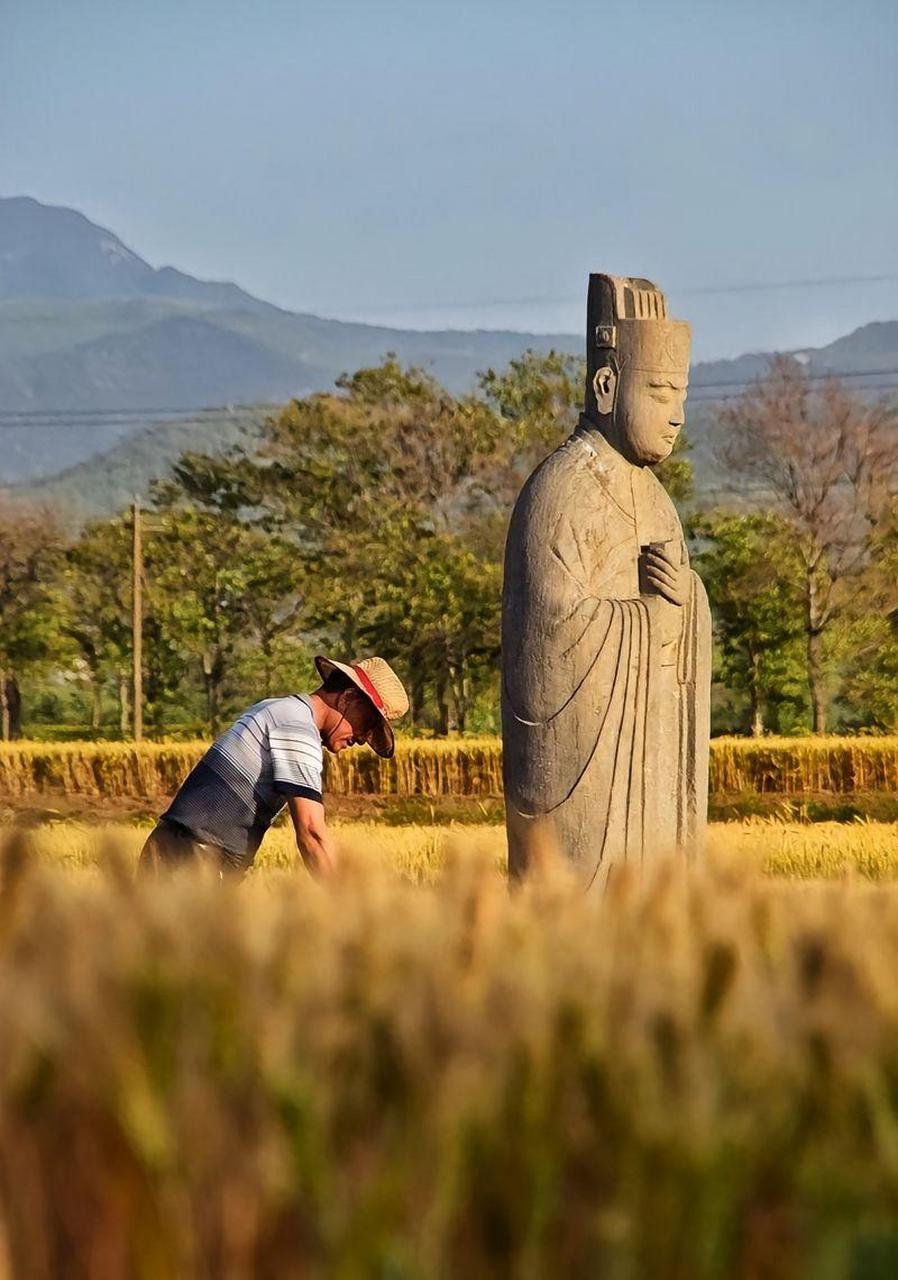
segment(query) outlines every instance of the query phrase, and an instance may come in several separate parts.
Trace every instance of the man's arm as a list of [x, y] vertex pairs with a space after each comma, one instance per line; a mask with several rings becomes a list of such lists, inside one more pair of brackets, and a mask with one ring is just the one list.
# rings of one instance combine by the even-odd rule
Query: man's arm
[[293, 824], [298, 848], [307, 869], [313, 874], [320, 876], [329, 876], [336, 870], [335, 848], [326, 824], [323, 803], [302, 796], [290, 795], [287, 802]]

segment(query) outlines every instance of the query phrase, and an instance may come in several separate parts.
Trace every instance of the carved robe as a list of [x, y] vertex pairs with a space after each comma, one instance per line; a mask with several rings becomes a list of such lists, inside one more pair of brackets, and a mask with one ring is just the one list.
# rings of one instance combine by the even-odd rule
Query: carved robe
[[511, 872], [524, 871], [537, 847], [547, 842], [581, 867], [586, 885], [603, 884], [614, 863], [641, 863], [679, 849], [692, 857], [700, 842], [707, 809], [711, 622], [704, 586], [692, 571], [689, 601], [680, 611], [678, 637], [666, 640], [659, 618], [659, 597], [640, 594], [638, 559], [641, 547], [656, 542], [688, 564], [682, 527], [672, 501], [651, 470], [628, 463], [585, 418], [579, 428], [531, 476], [516, 502], [506, 544], [502, 637], [502, 709], [505, 787]]

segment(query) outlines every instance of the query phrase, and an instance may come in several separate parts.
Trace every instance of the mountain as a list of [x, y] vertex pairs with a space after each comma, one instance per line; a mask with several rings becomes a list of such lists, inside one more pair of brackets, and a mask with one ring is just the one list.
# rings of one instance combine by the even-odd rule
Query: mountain
[[200, 281], [171, 267], [155, 269], [123, 244], [119, 238], [72, 209], [45, 205], [29, 197], [0, 198], [0, 299], [30, 299], [77, 300], [148, 297], [177, 298], [207, 307], [257, 309], [267, 306], [233, 284]]
[[[832, 373], [866, 388], [893, 389], [898, 383], [898, 321], [869, 323], [822, 347], [796, 350], [789, 353], [799, 360], [812, 376], [822, 378]], [[724, 397], [734, 386], [737, 390], [746, 384], [763, 376], [768, 366], [772, 352], [748, 353], [734, 359], [705, 362], [695, 365], [689, 385], [704, 398], [715, 396]]]
[[472, 387], [479, 369], [502, 366], [528, 348], [578, 350], [582, 343], [569, 335], [536, 335], [508, 332], [413, 332], [335, 321], [285, 311], [249, 295], [234, 284], [200, 281], [171, 267], [154, 268], [111, 233], [72, 209], [49, 207], [27, 197], [0, 198], [0, 484], [34, 480], [75, 465], [146, 428], [163, 415], [187, 415], [203, 406], [275, 402], [330, 388], [338, 374], [377, 362], [390, 350], [403, 361], [422, 366], [455, 392]]
[[[248, 406], [200, 413], [184, 418], [170, 418], [119, 440], [93, 456], [19, 490], [35, 500], [65, 512], [74, 521], [96, 514], [111, 514], [127, 503], [135, 492], [147, 493], [152, 480], [162, 476], [184, 451], [221, 452], [238, 443], [250, 449], [261, 431], [267, 409]], [[696, 364], [692, 370], [687, 405], [687, 427], [697, 490], [705, 496], [727, 497], [732, 489], [716, 449], [716, 416], [722, 402], [765, 374], [771, 354], [754, 353], [732, 360]], [[825, 347], [797, 353], [816, 376], [837, 372], [865, 392], [875, 394], [898, 385], [898, 322], [867, 325]], [[96, 440], [109, 427], [97, 427]], [[56, 460], [65, 457], [62, 448]]]
[[[257, 421], [269, 405], [331, 387], [338, 374], [376, 363], [388, 352], [428, 370], [453, 392], [471, 389], [479, 370], [502, 367], [525, 350], [583, 353], [583, 338], [567, 334], [539, 335], [506, 331], [407, 331], [331, 320], [285, 311], [251, 296], [232, 283], [200, 281], [171, 267], [154, 268], [109, 232], [74, 210], [47, 206], [27, 197], [0, 198], [0, 485], [27, 484], [48, 501], [69, 500], [80, 510], [110, 510], [135, 486], [141, 490], [185, 448], [226, 448], [250, 420]], [[771, 354], [762, 352], [693, 366], [688, 407], [692, 457], [700, 483], [722, 485], [714, 450], [714, 406], [765, 373]], [[868, 324], [824, 347], [794, 353], [814, 376], [836, 371], [860, 389], [890, 389], [898, 385], [898, 323]], [[234, 406], [257, 406], [241, 413]]]
[[[741, 393], [766, 374], [773, 352], [748, 353], [735, 359], [699, 363], [692, 369], [687, 407], [687, 428], [692, 448], [690, 454], [698, 486], [708, 495], [730, 493], [731, 485], [716, 445], [716, 411], [721, 403]], [[869, 323], [820, 348], [807, 348], [789, 353], [802, 363], [810, 377], [820, 384], [828, 375], [837, 375], [846, 385], [865, 397], [892, 394], [898, 387], [898, 321]]]
[[148, 495], [153, 480], [164, 477], [173, 463], [187, 451], [221, 453], [238, 444], [251, 452], [262, 433], [266, 411], [247, 406], [158, 423], [120, 441], [104, 452], [29, 485], [13, 487], [12, 491], [54, 511], [66, 524], [76, 528], [88, 518], [113, 514], [126, 506], [136, 494]]

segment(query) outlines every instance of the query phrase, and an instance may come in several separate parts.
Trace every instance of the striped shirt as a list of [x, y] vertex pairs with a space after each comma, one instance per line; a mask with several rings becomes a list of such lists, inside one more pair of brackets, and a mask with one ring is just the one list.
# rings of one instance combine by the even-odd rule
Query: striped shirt
[[184, 826], [197, 840], [220, 846], [237, 868], [249, 867], [266, 831], [291, 795], [322, 801], [322, 746], [309, 699], [302, 695], [266, 699], [249, 708], [209, 749], [183, 783], [163, 817]]

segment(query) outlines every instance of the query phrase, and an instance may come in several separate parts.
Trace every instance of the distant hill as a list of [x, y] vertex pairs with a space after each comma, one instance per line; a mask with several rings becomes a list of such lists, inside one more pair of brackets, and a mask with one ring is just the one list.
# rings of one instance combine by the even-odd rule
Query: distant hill
[[[715, 428], [716, 412], [721, 403], [743, 392], [745, 388], [765, 375], [773, 353], [749, 353], [738, 358], [697, 364], [690, 375], [690, 391], [687, 403], [687, 428], [692, 447], [691, 457], [698, 487], [719, 494], [730, 492], [729, 479], [716, 451]], [[820, 348], [809, 348], [791, 353], [803, 364], [811, 377], [822, 380], [831, 373], [840, 376], [846, 385], [865, 396], [892, 395], [898, 388], [898, 321], [870, 323]]]
[[[328, 320], [275, 308], [230, 283], [200, 281], [171, 267], [153, 268], [111, 233], [72, 209], [49, 207], [27, 197], [0, 198], [0, 485], [29, 485], [47, 500], [72, 502], [79, 511], [111, 510], [136, 486], [142, 490], [185, 448], [220, 449], [229, 446], [260, 412], [240, 413], [239, 406], [278, 403], [332, 386], [338, 374], [376, 363], [388, 352], [428, 370], [455, 393], [473, 387], [478, 370], [503, 367], [525, 350], [583, 353], [583, 337], [494, 331], [407, 331]], [[764, 374], [771, 355], [763, 352], [693, 366], [687, 416], [698, 481], [716, 487], [725, 483], [714, 455], [714, 405]], [[795, 353], [814, 375], [837, 371], [860, 389], [898, 386], [898, 321], [867, 325], [824, 347]], [[208, 406], [226, 406], [218, 411], [197, 413]]]
[[[73, 519], [115, 512], [136, 492], [147, 493], [152, 480], [165, 475], [171, 463], [187, 450], [221, 453], [236, 443], [252, 446], [270, 407], [238, 407], [171, 419], [119, 439], [103, 452], [22, 488], [21, 492], [64, 511]], [[687, 407], [687, 425], [697, 489], [706, 495], [722, 496], [730, 492], [729, 479], [716, 452], [716, 419], [722, 402], [765, 374], [771, 355], [753, 353], [734, 360], [698, 364], [692, 369]], [[798, 353], [811, 371], [821, 376], [834, 370], [847, 375], [848, 384], [875, 395], [898, 386], [898, 322], [868, 325], [826, 347]]]
[[50, 207], [26, 197], [0, 199], [0, 418], [3, 448], [0, 457], [0, 484], [34, 480], [75, 465], [148, 427], [160, 416], [150, 410], [187, 412], [211, 405], [280, 401], [331, 387], [338, 374], [378, 362], [388, 351], [423, 367], [455, 392], [472, 387], [478, 370], [502, 366], [528, 348], [578, 351], [582, 341], [570, 335], [537, 335], [508, 332], [413, 332], [333, 321], [284, 311], [249, 295], [232, 283], [203, 282], [170, 267], [154, 269], [110, 232], [71, 209]]
[[[822, 347], [797, 350], [790, 353], [802, 362], [812, 375], [822, 377], [829, 374], [837, 374], [864, 388], [894, 389], [898, 383], [898, 321], [871, 322]], [[734, 359], [704, 362], [695, 366], [691, 379], [691, 386], [703, 396], [728, 394], [735, 383], [736, 389], [764, 375], [772, 353], [760, 352], [743, 355]]]
[[86, 300], [149, 297], [181, 299], [206, 307], [255, 309], [268, 307], [233, 284], [200, 281], [171, 267], [155, 269], [127, 247], [115, 234], [94, 224], [76, 210], [45, 205], [29, 197], [0, 198], [0, 299]]
[[239, 444], [251, 452], [260, 436], [267, 413], [265, 409], [248, 406], [159, 423], [121, 441], [103, 453], [64, 469], [57, 474], [25, 486], [14, 487], [12, 491], [51, 509], [66, 523], [76, 527], [91, 517], [113, 514], [127, 505], [135, 494], [148, 495], [153, 480], [165, 477], [173, 463], [187, 451], [221, 453]]

